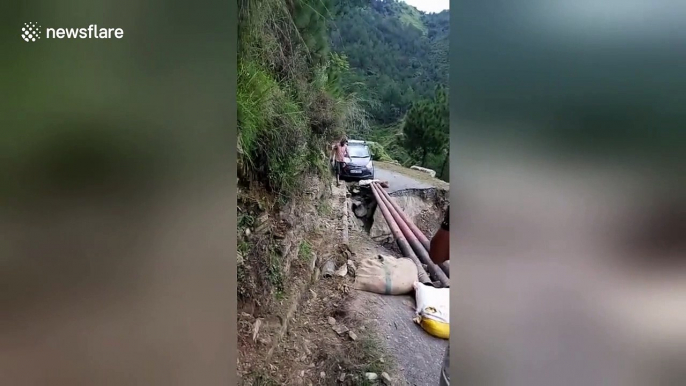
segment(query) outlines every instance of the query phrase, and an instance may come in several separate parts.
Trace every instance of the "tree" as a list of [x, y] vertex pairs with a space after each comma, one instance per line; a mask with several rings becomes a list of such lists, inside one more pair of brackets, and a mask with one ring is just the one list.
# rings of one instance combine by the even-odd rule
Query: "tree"
[[440, 178], [446, 181], [447, 181], [447, 179], [445, 175], [446, 167], [449, 163], [449, 147], [445, 149], [444, 148], [445, 156], [441, 169], [440, 174], [439, 173]]
[[[404, 2], [395, 0], [370, 0], [368, 5], [352, 5], [339, 0], [337, 4], [341, 7], [332, 22], [331, 42], [333, 50], [347, 56], [351, 67], [351, 71], [358, 75], [357, 82], [369, 84], [379, 83], [373, 87], [368, 87], [366, 91], [356, 90], [364, 100], [374, 100], [377, 107], [370, 112], [373, 123], [383, 127], [398, 122], [417, 99], [433, 97], [434, 86], [447, 84], [448, 74], [447, 56], [448, 50], [449, 15], [447, 11], [437, 14], [424, 14]], [[409, 89], [414, 91], [408, 95], [404, 91]]]
[[427, 156], [431, 153], [435, 154], [440, 152], [446, 148], [449, 141], [448, 132], [449, 124], [447, 104], [447, 95], [444, 89], [437, 88], [434, 99], [423, 100], [417, 103], [408, 111], [403, 128], [404, 140], [404, 145], [408, 152], [419, 157], [422, 166], [426, 165]]
[[333, 17], [332, 11], [334, 8], [334, 4], [332, 0], [297, 0], [292, 3], [291, 12], [293, 19], [308, 50], [312, 64], [323, 64], [327, 58], [330, 50], [329, 41], [328, 20]]

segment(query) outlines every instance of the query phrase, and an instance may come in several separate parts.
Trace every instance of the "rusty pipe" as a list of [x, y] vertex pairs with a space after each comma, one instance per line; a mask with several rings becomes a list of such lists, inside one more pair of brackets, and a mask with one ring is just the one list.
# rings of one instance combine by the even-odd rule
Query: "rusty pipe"
[[428, 252], [430, 249], [430, 242], [428, 239], [409, 218], [391, 198], [387, 191], [381, 189], [381, 192], [394, 209], [396, 210], [402, 219], [408, 226], [413, 233]]
[[391, 205], [382, 192], [382, 188], [374, 183], [371, 183], [372, 187], [375, 191], [390, 213], [398, 227], [411, 247], [419, 258], [423, 264], [427, 266], [429, 272], [432, 276], [440, 281], [443, 286], [449, 286], [449, 279], [441, 269], [431, 260], [427, 250], [424, 248], [410, 229], [407, 224], [405, 224], [399, 214]]
[[[402, 210], [391, 198], [388, 192], [383, 189], [380, 189], [381, 193], [400, 216], [402, 220], [409, 228], [415, 236], [425, 249], [428, 253], [430, 250], [430, 241], [416, 225], [408, 217]], [[446, 263], [438, 265], [449, 279], [449, 268]]]
[[[402, 219], [398, 213], [391, 204], [391, 201], [389, 197], [383, 195], [383, 189], [378, 185], [373, 187], [378, 193], [403, 234], [414, 251], [419, 258], [427, 267], [429, 272], [432, 276], [440, 281], [443, 286], [449, 286], [449, 279], [443, 270], [438, 267], [431, 259], [427, 251], [412, 232], [407, 224]], [[373, 182], [372, 185], [376, 185]]]
[[404, 256], [409, 258], [416, 264], [418, 271], [418, 281], [422, 283], [431, 283], [431, 281], [424, 269], [421, 263], [413, 251], [406, 238], [405, 238], [398, 225], [394, 220], [388, 208], [381, 199], [380, 194], [372, 186], [372, 191], [377, 203], [378, 208], [382, 211], [382, 214], [388, 225], [396, 241]]

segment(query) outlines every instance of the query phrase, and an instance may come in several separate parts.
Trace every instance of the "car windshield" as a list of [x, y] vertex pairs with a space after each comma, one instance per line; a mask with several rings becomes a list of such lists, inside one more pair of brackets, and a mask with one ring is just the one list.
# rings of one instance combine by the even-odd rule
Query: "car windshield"
[[348, 151], [350, 158], [366, 158], [370, 156], [368, 148], [366, 146], [354, 145], [349, 145], [348, 150]]

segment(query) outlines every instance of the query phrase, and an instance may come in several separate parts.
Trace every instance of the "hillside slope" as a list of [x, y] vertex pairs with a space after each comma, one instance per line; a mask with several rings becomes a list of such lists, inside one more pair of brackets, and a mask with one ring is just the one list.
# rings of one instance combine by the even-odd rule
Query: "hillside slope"
[[351, 69], [341, 79], [342, 86], [346, 91], [355, 95], [361, 106], [365, 108], [370, 124], [366, 127], [347, 127], [346, 132], [350, 135], [364, 138], [380, 144], [384, 154], [406, 166], [420, 163], [426, 167], [445, 172], [438, 175], [447, 181], [447, 153], [443, 151], [432, 152], [425, 158], [416, 156], [414, 148], [407, 148], [408, 144], [403, 142], [403, 129], [405, 118], [411, 107], [424, 100], [433, 98], [437, 87], [444, 87], [448, 92], [448, 44], [450, 14], [448, 10], [438, 13], [427, 14], [401, 1], [393, 0], [373, 0], [363, 5], [343, 5], [329, 24], [331, 48], [348, 60]]
[[448, 53], [449, 11], [444, 11], [437, 14], [426, 14], [403, 2], [395, 0], [386, 1], [372, 0], [367, 6], [344, 6], [333, 21], [330, 30], [331, 48], [347, 57], [352, 71], [345, 76], [344, 81], [347, 87], [358, 92], [367, 103], [372, 120], [377, 124], [386, 125], [398, 122], [408, 110], [412, 103], [422, 98], [431, 97], [437, 85], [448, 86]]

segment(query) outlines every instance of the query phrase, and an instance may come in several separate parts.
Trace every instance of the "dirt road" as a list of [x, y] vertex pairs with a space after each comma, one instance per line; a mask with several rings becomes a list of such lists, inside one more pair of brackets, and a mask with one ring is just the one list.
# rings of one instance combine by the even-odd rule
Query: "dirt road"
[[[440, 371], [447, 341], [433, 337], [424, 331], [413, 322], [415, 303], [412, 296], [387, 296], [368, 293], [360, 293], [353, 308], [366, 311], [363, 317], [374, 321], [381, 340], [396, 364], [405, 381], [410, 385], [425, 386], [438, 385]], [[410, 189], [426, 189], [436, 187], [448, 189], [449, 185], [445, 182], [431, 177], [425, 173], [405, 168], [394, 164], [376, 163], [375, 178], [387, 181], [390, 187], [386, 190], [390, 193]], [[351, 247], [358, 250], [358, 255], [379, 254], [395, 254], [370, 240], [366, 234], [355, 234], [351, 234]], [[374, 221], [384, 221], [380, 217]]]
[[[400, 296], [380, 295], [360, 291], [351, 308], [361, 313], [361, 317], [373, 323], [386, 352], [394, 358], [391, 358], [404, 379], [397, 383], [415, 386], [435, 386], [439, 384], [439, 377], [442, 361], [448, 342], [430, 335], [424, 331], [412, 320], [415, 315], [415, 302], [412, 296], [408, 295]], [[372, 253], [389, 254], [393, 253], [369, 241], [363, 236], [351, 237], [351, 247], [355, 248], [359, 256]]]
[[[288, 228], [283, 238], [280, 256], [288, 263], [288, 282], [279, 298], [275, 296], [270, 308], [246, 304], [239, 315], [239, 374], [242, 384], [327, 385], [357, 386], [363, 384], [383, 384], [379, 381], [366, 382], [366, 372], [390, 376], [393, 385], [437, 386], [447, 341], [432, 337], [413, 322], [415, 304], [412, 294], [401, 296], [386, 296], [354, 290], [355, 273], [323, 278], [320, 270], [325, 261], [332, 260], [337, 267], [351, 259], [357, 267], [362, 258], [374, 258], [379, 254], [396, 254], [373, 239], [365, 228], [350, 218], [353, 197], [347, 183], [337, 187], [331, 180], [330, 193], [310, 197], [293, 216], [299, 227]], [[436, 186], [441, 183], [422, 173], [392, 165], [383, 167], [382, 178], [388, 179], [393, 191]], [[339, 333], [332, 326], [347, 328], [355, 337]]]

